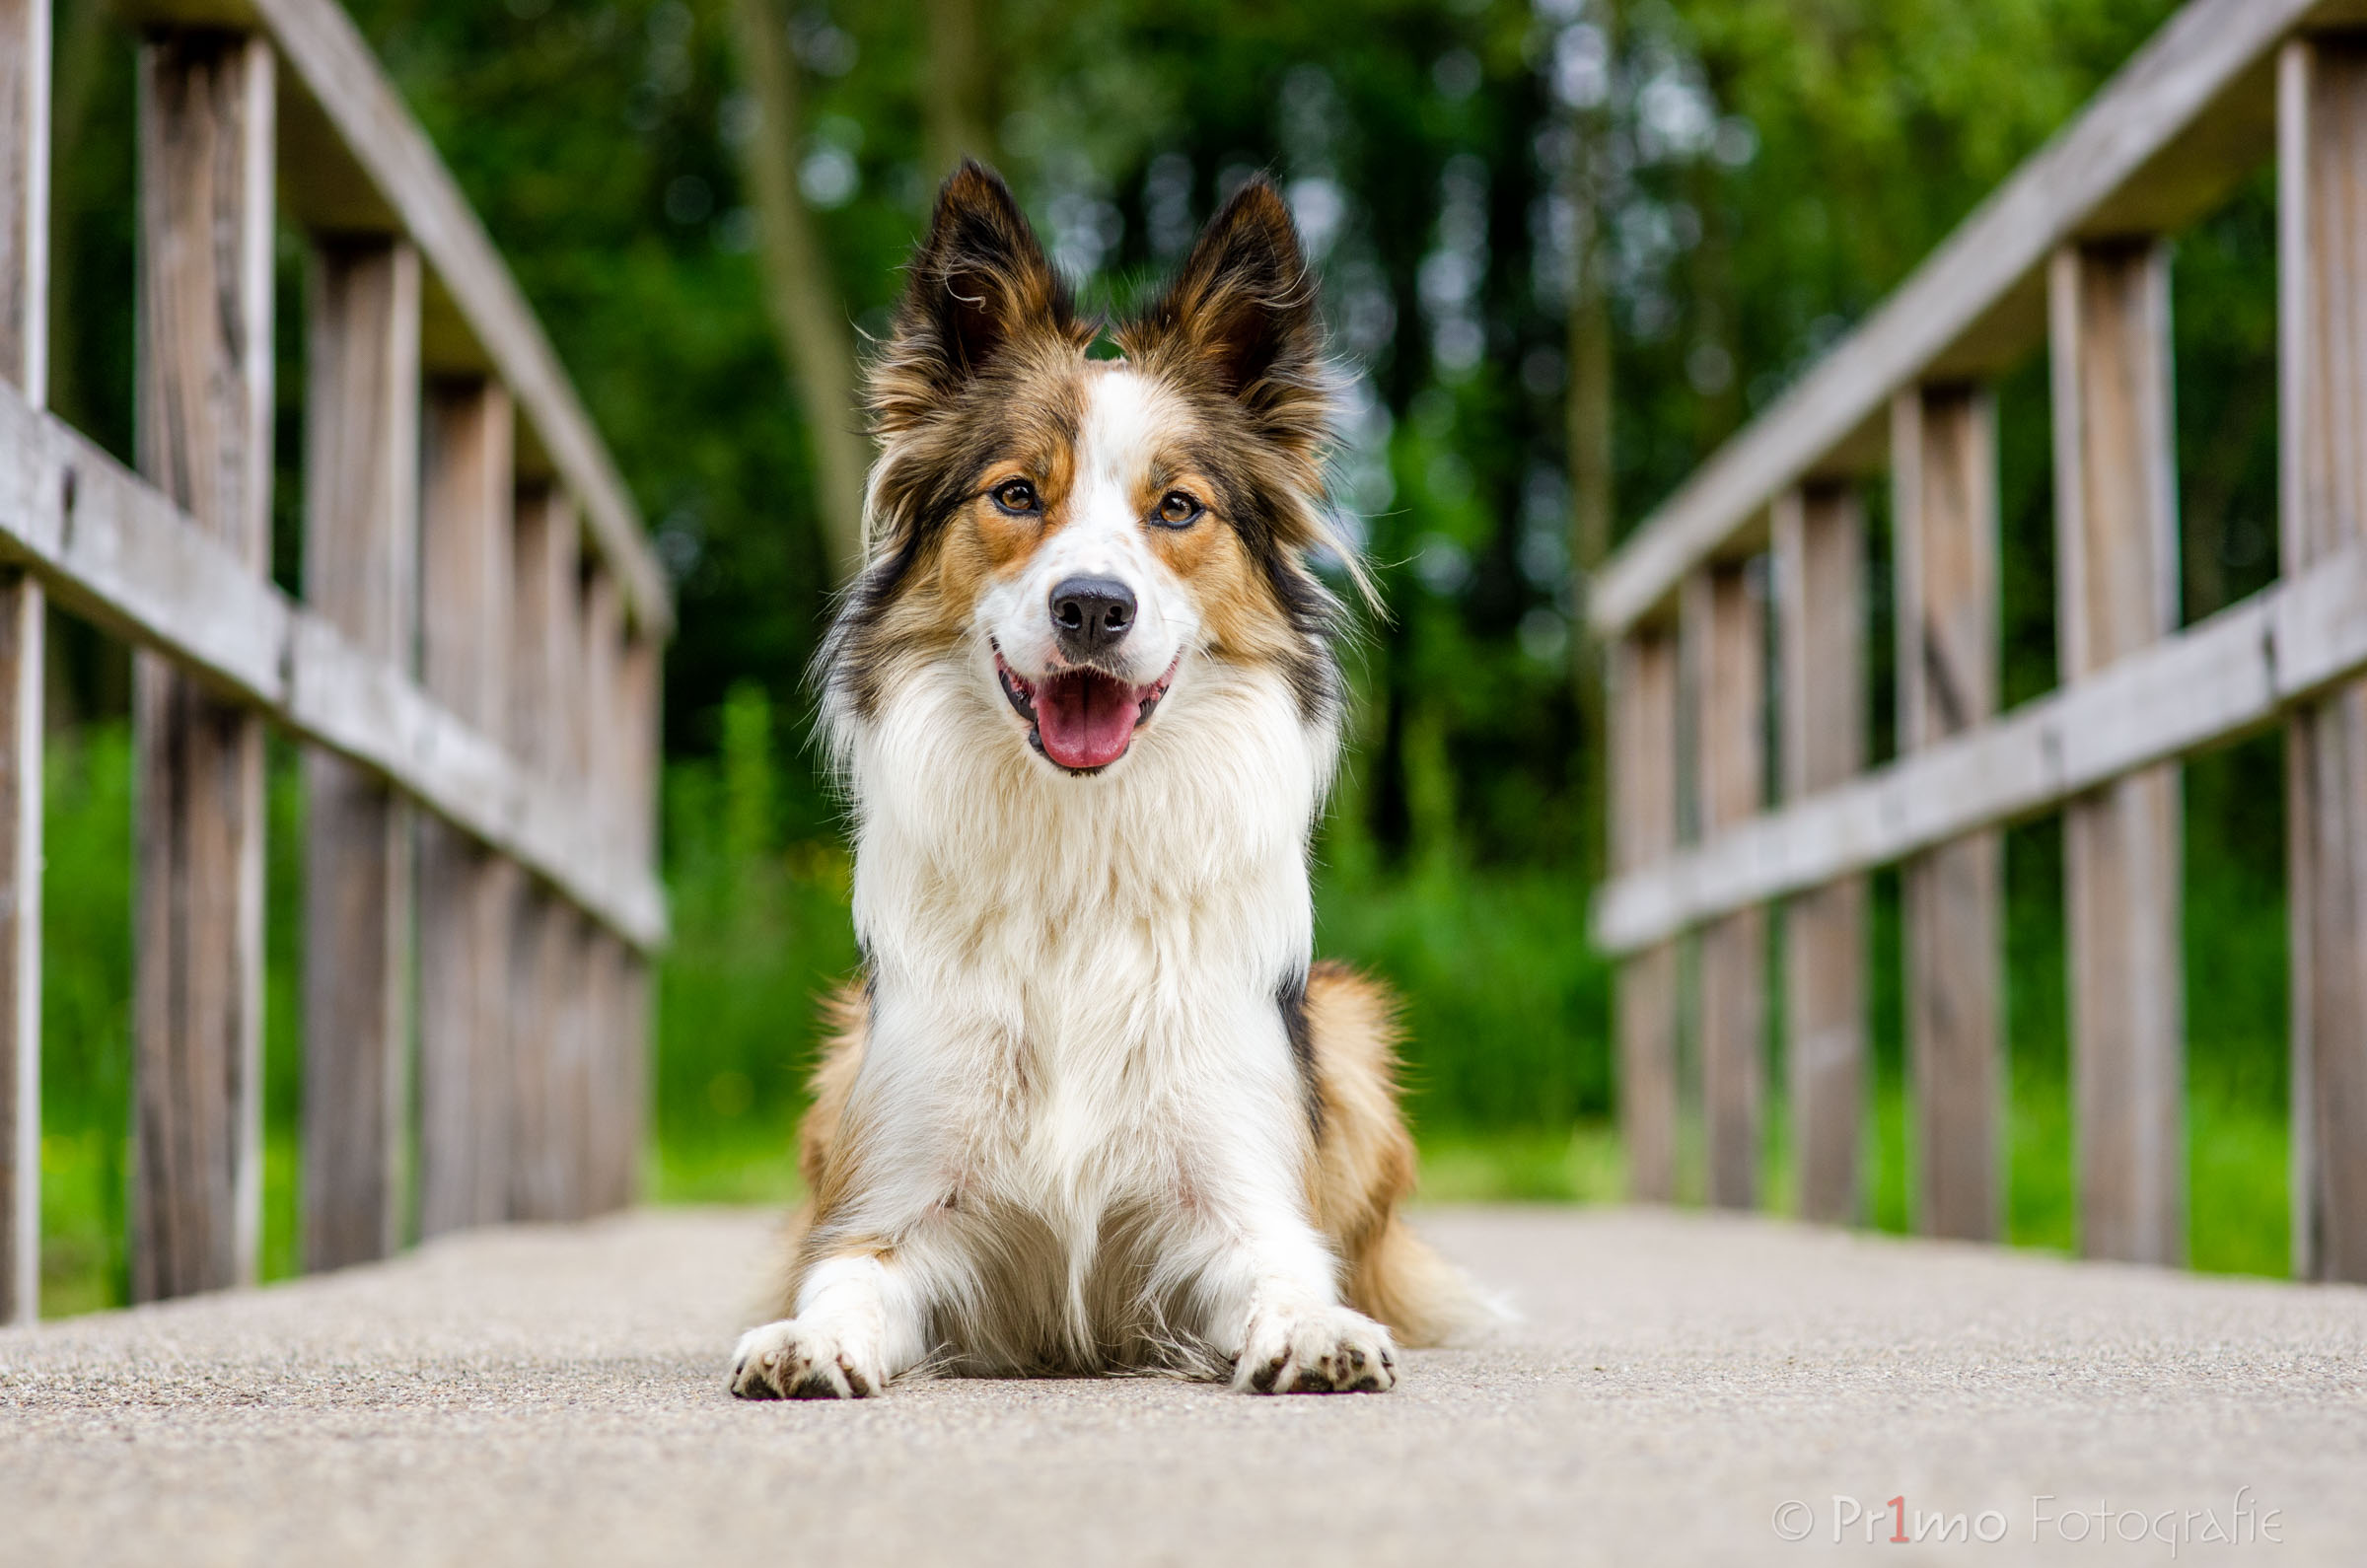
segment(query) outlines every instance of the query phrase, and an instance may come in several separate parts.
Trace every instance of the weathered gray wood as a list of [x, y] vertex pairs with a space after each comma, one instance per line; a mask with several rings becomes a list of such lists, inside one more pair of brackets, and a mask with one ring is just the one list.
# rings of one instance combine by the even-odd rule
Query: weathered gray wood
[[[571, 1119], [558, 1101], [565, 1075], [561, 1063], [581, 1054], [573, 1033], [580, 1023], [584, 941], [576, 913], [538, 882], [525, 891], [515, 934], [511, 993], [513, 1137], [509, 1154], [508, 1200], [514, 1217], [546, 1221], [566, 1215], [572, 1171], [565, 1132]], [[585, 773], [578, 760], [578, 683], [581, 662], [579, 523], [569, 498], [554, 486], [539, 486], [520, 493], [516, 516], [516, 607], [513, 625], [510, 734], [521, 761], [557, 787], [579, 788]]]
[[[1978, 833], [1935, 848], [1904, 867], [1901, 880], [1906, 968], [1905, 1010], [1914, 1110], [1917, 1223], [1928, 1235], [1994, 1240], [2002, 1223], [2002, 843], [1994, 833]], [[1900, 394], [1893, 413], [1894, 505], [1901, 751], [1926, 748], [1979, 725], [1996, 711], [1998, 574], [1993, 412], [1986, 392], [1968, 388], [1922, 388]]]
[[[44, 598], [38, 582], [16, 570], [0, 570], [0, 1325], [37, 1318], [39, 1273], [40, 1078], [39, 1009], [43, 652]], [[37, 408], [45, 395], [50, 35], [48, 0], [0, 0], [0, 381], [13, 385]]]
[[620, 575], [632, 618], [663, 632], [671, 627], [672, 607], [664, 574], [646, 544], [634, 506], [545, 336], [479, 222], [341, 7], [325, 0], [125, 0], [119, 8], [138, 19], [253, 21], [268, 33], [289, 69], [339, 136], [421, 252], [486, 358], [484, 368], [510, 389], [565, 485], [585, 506], [601, 555]]
[[2367, 670], [2367, 551], [2347, 545], [2340, 552], [2073, 687], [2022, 705], [2009, 715], [1670, 857], [1655, 867], [1625, 875], [1600, 891], [1594, 910], [1593, 939], [1609, 953], [1629, 954], [1738, 908], [1793, 894], [1851, 873], [1879, 868], [1980, 830], [2044, 816], [2117, 776], [2250, 735]]
[[[654, 870], [661, 718], [660, 646], [655, 637], [640, 634], [626, 640], [617, 670], [616, 716], [620, 739], [614, 773], [620, 806], [620, 840], [629, 863]], [[649, 965], [644, 957], [610, 938], [618, 962], [616, 1064], [619, 1114], [606, 1206], [620, 1209], [636, 1201], [641, 1189], [641, 1157], [647, 1133], [650, 1061]]]
[[40, 0], [0, 0], [0, 376], [38, 405], [43, 399], [46, 380], [50, 49], [49, 5]]
[[41, 880], [43, 740], [44, 595], [36, 582], [15, 570], [0, 570], [0, 1325], [37, 1318], [39, 1274]]
[[[564, 1099], [582, 1109], [574, 1127], [574, 1185], [569, 1199], [574, 1213], [600, 1212], [617, 1183], [624, 1105], [621, 948], [601, 931], [585, 931], [582, 977], [585, 999], [577, 1033], [580, 1054], [565, 1059]], [[627, 752], [618, 711], [624, 606], [615, 581], [596, 565], [586, 574], [582, 605], [582, 655], [577, 742], [596, 816], [608, 837], [610, 853], [625, 859], [625, 812], [618, 785]]]
[[266, 713], [294, 736], [380, 770], [414, 800], [531, 869], [631, 943], [650, 946], [664, 939], [665, 913], [662, 890], [604, 852], [573, 791], [546, 788], [513, 762], [499, 746], [432, 701], [402, 672], [358, 652], [338, 631], [246, 570], [228, 547], [191, 526], [187, 513], [55, 418], [35, 412], [11, 387], [0, 390], [0, 555], [31, 568], [62, 606], [136, 643], [158, 649], [216, 688]]
[[[509, 998], [511, 933], [520, 887], [516, 866], [446, 823], [430, 820], [420, 835], [421, 1150], [420, 1220], [423, 1236], [507, 1217], [510, 1121]], [[513, 411], [508, 393], [496, 383], [471, 381], [431, 384], [426, 400], [421, 525], [421, 658], [425, 688], [482, 734], [499, 734], [510, 722], [507, 680], [513, 612]]]
[[[1682, 632], [1694, 689], [1694, 794], [1703, 834], [1714, 833], [1757, 815], [1764, 808], [1766, 704], [1763, 606], [1747, 571], [1729, 567], [1699, 574], [1686, 588]], [[1754, 907], [1727, 914], [1704, 929], [1699, 936], [1699, 1048], [1710, 1203], [1745, 1209], [1757, 1203], [1760, 1145], [1765, 1015], [1766, 911]]]
[[[1698, 565], [1751, 547], [1770, 498], [1818, 470], [1836, 451], [1879, 423], [1886, 399], [1917, 380], [2001, 367], [2044, 330], [2041, 315], [2012, 309], [2054, 251], [2108, 205], [2127, 205], [2132, 182], [2155, 178], [2186, 186], [2190, 177], [2164, 154], [2226, 94], [2255, 90], [2261, 66], [2296, 24], [2331, 9], [2315, 0], [2196, 0], [2176, 14], [2070, 124], [1979, 207], [1871, 318], [1643, 522], [1595, 582], [1588, 614], [1598, 635], [1612, 636], [1668, 606]], [[2168, 203], [2143, 203], [2164, 232], [2206, 208], [2220, 186], [2207, 182]], [[2250, 167], [2240, 138], [2213, 158], [2238, 176]], [[1986, 332], [2001, 342], [1970, 344]]]
[[[113, 0], [113, 9], [135, 23], [262, 29], [271, 36], [292, 79], [291, 108], [343, 143], [342, 155], [300, 145], [282, 148], [282, 168], [300, 215], [340, 231], [383, 222], [398, 226], [420, 249], [431, 270], [429, 368], [490, 375], [512, 389], [522, 415], [565, 486], [584, 500], [601, 556], [621, 575], [634, 622], [670, 631], [673, 611], [665, 575], [647, 546], [633, 503], [541, 329], [492, 244], [417, 123], [412, 120], [344, 9], [330, 0]], [[437, 326], [448, 312], [462, 342], [447, 345]], [[348, 189], [357, 175], [368, 189]]]
[[606, 1206], [611, 1210], [626, 1208], [639, 1201], [644, 1191], [643, 1156], [649, 1132], [649, 1089], [652, 1066], [650, 1047], [652, 966], [648, 959], [604, 933], [617, 960], [616, 1006], [619, 1023], [619, 1121], [617, 1150]]
[[[1817, 485], [1779, 498], [1773, 519], [1781, 699], [1783, 794], [1797, 800], [1854, 777], [1864, 768], [1868, 694], [1865, 667], [1864, 537], [1862, 511], [1853, 488]], [[1810, 1220], [1848, 1224], [1858, 1215], [1858, 1154], [1862, 1128], [1865, 1040], [1865, 885], [1854, 876], [1796, 895], [1785, 909], [1787, 1062], [1800, 1214]]]
[[[2175, 1264], [2185, 1256], [2184, 1056], [2180, 785], [2175, 763], [2119, 778], [2065, 809], [2065, 872], [2081, 1249], [2090, 1256]], [[2177, 620], [2178, 549], [2172, 423], [2167, 251], [2157, 241], [2126, 241], [2064, 249], [2050, 270], [2056, 504], [2059, 667], [2065, 681], [2078, 681], [2174, 632]]]
[[[2280, 139], [2281, 537], [2283, 569], [2290, 575], [2358, 548], [2367, 532], [2367, 38], [2344, 35], [2292, 43], [2279, 60]], [[2367, 1282], [2367, 685], [2353, 680], [2296, 712], [2287, 743], [2289, 801], [2294, 1268], [2302, 1276]]]
[[[305, 990], [305, 1257], [308, 1268], [324, 1269], [390, 1255], [399, 1245], [407, 1183], [409, 941], [412, 921], [410, 814], [383, 778], [337, 755], [307, 753], [307, 929]], [[420, 270], [416, 251], [405, 242], [364, 238], [317, 243], [313, 260], [307, 372], [305, 590], [310, 606], [362, 651], [400, 667], [408, 662], [415, 634], [418, 535]]]
[[[1614, 642], [1609, 668], [1613, 811], [1610, 853], [1619, 873], [1641, 872], [1660, 864], [1678, 845], [1679, 651], [1675, 637], [1643, 629]], [[1627, 1162], [1628, 1196], [1635, 1201], [1668, 1202], [1676, 1197], [1679, 1028], [1677, 944], [1666, 940], [1625, 956], [1616, 977], [1620, 1124]]]
[[[135, 656], [134, 720], [138, 800], [131, 1295], [141, 1302], [251, 1280], [259, 1228], [263, 735], [258, 717], [213, 693], [152, 652]], [[257, 580], [266, 572], [271, 465], [273, 55], [263, 39], [227, 34], [169, 34], [142, 44], [139, 71], [140, 220], [137, 444], [142, 471]]]

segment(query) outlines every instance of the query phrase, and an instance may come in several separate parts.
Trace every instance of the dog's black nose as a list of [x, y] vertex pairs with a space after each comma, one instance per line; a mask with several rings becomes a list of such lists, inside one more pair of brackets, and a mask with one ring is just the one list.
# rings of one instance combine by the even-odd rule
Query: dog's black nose
[[1111, 578], [1081, 577], [1064, 580], [1051, 592], [1050, 612], [1060, 650], [1069, 659], [1083, 661], [1121, 642], [1133, 624], [1136, 610], [1135, 595], [1122, 583]]

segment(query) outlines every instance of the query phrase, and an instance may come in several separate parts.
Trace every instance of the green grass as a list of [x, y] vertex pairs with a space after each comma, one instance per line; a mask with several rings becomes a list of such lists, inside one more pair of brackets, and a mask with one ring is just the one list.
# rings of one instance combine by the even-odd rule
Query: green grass
[[666, 1204], [790, 1204], [801, 1198], [803, 1189], [797, 1171], [794, 1125], [786, 1122], [770, 1127], [743, 1123], [731, 1131], [701, 1137], [653, 1140], [644, 1164], [648, 1198]]

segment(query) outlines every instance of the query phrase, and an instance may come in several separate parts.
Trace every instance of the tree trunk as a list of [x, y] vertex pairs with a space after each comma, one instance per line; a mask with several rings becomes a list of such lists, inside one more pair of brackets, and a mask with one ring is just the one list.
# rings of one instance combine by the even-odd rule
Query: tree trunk
[[[1705, 384], [1694, 376], [1690, 362], [1686, 370], [1692, 382], [1696, 463], [1706, 461], [1741, 427], [1744, 409], [1739, 326], [1740, 305], [1734, 272], [1734, 238], [1724, 193], [1725, 173], [1713, 157], [1697, 156], [1687, 172], [1688, 193], [1699, 218], [1699, 239], [1691, 253], [1689, 271], [1695, 310], [1693, 354], [1702, 356], [1702, 364], [1719, 366], [1718, 379]], [[1728, 103], [1735, 70], [1726, 58], [1705, 50], [1700, 61], [1713, 105]]]
[[850, 576], [862, 563], [862, 497], [870, 451], [860, 427], [852, 336], [841, 301], [829, 278], [814, 221], [798, 190], [799, 82], [777, 0], [733, 0], [747, 84], [756, 97], [762, 121], [743, 149], [744, 171], [757, 214], [767, 304], [802, 401], [813, 448], [823, 536], [838, 578]]
[[939, 178], [949, 174], [965, 156], [992, 163], [995, 149], [988, 121], [987, 90], [996, 77], [987, 60], [980, 28], [981, 0], [928, 0], [929, 46], [926, 139], [931, 168]]
[[[1602, 250], [1613, 115], [1609, 95], [1601, 107], [1574, 113], [1571, 196], [1577, 212], [1567, 328], [1567, 463], [1572, 508], [1571, 570], [1580, 590], [1571, 643], [1578, 737], [1581, 877], [1590, 882], [1610, 866], [1602, 840], [1607, 801], [1605, 692], [1602, 648], [1584, 625], [1586, 592], [1610, 553], [1615, 506], [1613, 455], [1613, 325]], [[1597, 8], [1615, 61], [1618, 41], [1616, 0], [1602, 0]]]

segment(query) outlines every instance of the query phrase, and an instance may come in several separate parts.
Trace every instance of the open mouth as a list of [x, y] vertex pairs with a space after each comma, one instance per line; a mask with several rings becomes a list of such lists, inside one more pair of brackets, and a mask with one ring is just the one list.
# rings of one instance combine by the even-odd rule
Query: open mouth
[[1148, 721], [1174, 679], [1176, 664], [1154, 682], [1135, 686], [1096, 670], [1079, 667], [1033, 680], [1020, 677], [1005, 661], [998, 647], [994, 650], [996, 674], [1008, 702], [1030, 724], [1029, 743], [1051, 761], [1073, 773], [1093, 773], [1112, 763], [1126, 752], [1134, 731]]

